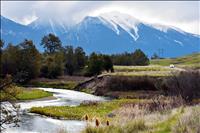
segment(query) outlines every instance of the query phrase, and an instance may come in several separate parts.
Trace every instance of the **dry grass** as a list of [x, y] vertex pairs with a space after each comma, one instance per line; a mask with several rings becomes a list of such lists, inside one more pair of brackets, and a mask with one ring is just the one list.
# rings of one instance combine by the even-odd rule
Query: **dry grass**
[[114, 66], [114, 67], [115, 72], [110, 74], [112, 75], [123, 76], [146, 76], [144, 75], [148, 76], [157, 77], [170, 76], [171, 71], [172, 71], [174, 70], [169, 68], [156, 65], [152, 65], [148, 66]]
[[[120, 108], [113, 111], [112, 113], [116, 115], [120, 121], [130, 121], [130, 120], [142, 118], [148, 116], [148, 119], [151, 114], [151, 117], [156, 114], [163, 113], [163, 114], [175, 108], [176, 108], [180, 107], [184, 105], [184, 102], [181, 97], [168, 97], [160, 96], [147, 101], [148, 102], [131, 103], [125, 104]], [[153, 118], [156, 119], [158, 118]]]
[[173, 133], [200, 133], [200, 107], [198, 106], [196, 107], [186, 108], [185, 110], [186, 113], [181, 116], [178, 120], [178, 122], [174, 125], [172, 129]]

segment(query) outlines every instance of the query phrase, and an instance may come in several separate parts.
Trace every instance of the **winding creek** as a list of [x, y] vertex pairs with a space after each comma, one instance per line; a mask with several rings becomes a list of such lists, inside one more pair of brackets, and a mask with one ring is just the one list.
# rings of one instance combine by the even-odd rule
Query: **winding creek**
[[96, 96], [82, 92], [61, 89], [45, 88], [36, 88], [39, 89], [54, 93], [53, 94], [53, 96], [57, 99], [45, 100], [38, 100], [34, 101], [22, 102], [18, 103], [20, 106], [20, 120], [19, 127], [9, 127], [4, 131], [7, 133], [55, 133], [59, 131], [61, 129], [63, 129], [69, 133], [77, 133], [84, 129], [86, 125], [87, 124], [83, 121], [73, 120], [60, 120], [47, 117], [27, 112], [32, 107], [56, 106], [60, 106], [64, 105], [69, 106], [77, 106], [81, 103], [85, 101], [104, 101], [109, 100], [103, 97]]

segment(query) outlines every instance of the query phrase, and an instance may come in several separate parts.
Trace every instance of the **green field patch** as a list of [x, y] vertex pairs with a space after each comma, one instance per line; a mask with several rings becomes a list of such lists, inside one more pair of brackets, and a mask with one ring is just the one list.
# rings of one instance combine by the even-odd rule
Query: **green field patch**
[[128, 103], [136, 103], [141, 102], [144, 100], [132, 99], [119, 99], [121, 100], [116, 100], [105, 102], [93, 104], [82, 104], [79, 106], [74, 107], [66, 106], [57, 106], [39, 107], [35, 107], [31, 108], [30, 112], [39, 114], [52, 117], [63, 119], [76, 120], [80, 120], [84, 117], [83, 116], [87, 114], [89, 117], [90, 118], [99, 117], [97, 118], [105, 119], [107, 118], [107, 114], [114, 110], [118, 108], [123, 104]]
[[160, 66], [151, 65], [149, 66], [114, 66], [114, 70], [117, 72], [133, 72], [148, 71], [169, 71], [170, 69], [169, 68], [165, 68]]
[[181, 57], [175, 58], [161, 59], [157, 59], [151, 60], [151, 63], [150, 64], [154, 65], [169, 66], [171, 64], [179, 65], [183, 65], [188, 66], [186, 65], [190, 66], [191, 65], [195, 67], [196, 65], [199, 66], [200, 62], [200, 53], [196, 53], [194, 54], [193, 54]]
[[43, 91], [44, 90], [33, 89], [29, 90], [23, 89], [22, 92], [16, 95], [17, 100], [30, 100], [42, 98], [46, 97], [53, 96], [53, 94], [49, 92]]
[[42, 98], [53, 96], [53, 94], [49, 92], [47, 92], [43, 90], [36, 89], [26, 88], [14, 86], [12, 86], [3, 91], [2, 89], [0, 92], [0, 101], [15, 100], [30, 100]]

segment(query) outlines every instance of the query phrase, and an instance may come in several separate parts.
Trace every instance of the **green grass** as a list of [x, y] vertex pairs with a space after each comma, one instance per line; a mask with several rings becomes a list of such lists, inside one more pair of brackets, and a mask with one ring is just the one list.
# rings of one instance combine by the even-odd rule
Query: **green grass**
[[12, 86], [8, 88], [7, 87], [6, 91], [2, 91], [1, 89], [0, 94], [0, 101], [15, 100], [30, 100], [42, 98], [52, 96], [54, 95], [52, 93], [37, 89], [27, 89], [22, 87]]
[[107, 102], [100, 103], [94, 104], [81, 104], [81, 105], [76, 107], [64, 106], [59, 106], [39, 107], [35, 107], [31, 108], [31, 112], [34, 113], [40, 114], [52, 117], [65, 119], [76, 120], [80, 120], [84, 117], [83, 116], [87, 114], [90, 118], [96, 117], [100, 118], [105, 119], [107, 118], [107, 114], [114, 110], [115, 109], [119, 108], [122, 104], [129, 103], [133, 103], [137, 102], [142, 101], [144, 100], [132, 99], [121, 99], [119, 100], [115, 100]]
[[22, 92], [16, 95], [17, 100], [30, 100], [42, 98], [52, 96], [54, 95], [52, 93], [41, 90], [35, 89], [29, 90], [23, 89]]
[[142, 76], [157, 77], [164, 77], [172, 75], [171, 74], [170, 70], [168, 73], [167, 71], [163, 72], [164, 71], [157, 72], [153, 72], [145, 71], [147, 72], [142, 71], [140, 72], [115, 72], [110, 74], [110, 75], [117, 76]]
[[171, 115], [165, 120], [161, 122], [156, 123], [151, 126], [150, 125], [146, 125], [144, 120], [140, 119], [130, 120], [129, 122], [125, 123], [120, 123], [109, 126], [105, 126], [105, 125], [101, 127], [88, 126], [82, 133], [140, 133], [170, 133], [172, 132], [172, 128], [177, 122], [180, 117], [180, 116], [184, 114], [184, 111], [182, 107], [178, 109], [176, 113]]
[[36, 82], [32, 82], [29, 84], [35, 87], [39, 87], [50, 88], [65, 89], [72, 89], [78, 84], [76, 83], [71, 81], [65, 82], [60, 82], [56, 81], [52, 82], [44, 82], [34, 81]]
[[151, 65], [147, 66], [114, 66], [115, 73], [114, 71], [114, 73], [110, 73], [110, 75], [125, 76], [146, 76], [157, 77], [170, 76], [172, 69], [165, 67], [157, 65]]
[[154, 65], [169, 66], [170, 64], [181, 65], [189, 66], [192, 65], [193, 67], [198, 66], [200, 65], [200, 53], [196, 53], [194, 54], [193, 54], [181, 57], [176, 58], [160, 59], [151, 60], [151, 64]]
[[171, 69], [167, 68], [166, 68], [159, 66], [153, 65], [149, 65], [151, 66], [114, 66], [114, 70], [118, 72], [118, 71], [121, 72], [133, 72], [148, 71], [168, 71]]
[[181, 108], [177, 111], [178, 112], [166, 120], [157, 124], [153, 127], [155, 131], [152, 133], [171, 133], [172, 127], [172, 126], [176, 124], [179, 118], [184, 112], [183, 108]]
[[119, 125], [113, 125], [109, 126], [99, 127], [90, 126], [86, 127], [86, 129], [81, 132], [84, 133], [137, 133], [148, 129], [149, 128], [145, 125], [144, 121], [140, 120], [136, 121], [131, 121], [125, 124], [123, 123]]
[[174, 124], [172, 129], [173, 133], [196, 133], [200, 131], [200, 106], [192, 106], [194, 107], [189, 107], [184, 110], [186, 110], [184, 114], [181, 116], [179, 118], [176, 124]]

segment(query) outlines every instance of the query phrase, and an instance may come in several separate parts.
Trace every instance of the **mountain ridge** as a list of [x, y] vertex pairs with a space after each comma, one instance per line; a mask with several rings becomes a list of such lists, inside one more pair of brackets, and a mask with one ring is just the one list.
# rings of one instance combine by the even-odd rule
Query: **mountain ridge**
[[[1, 20], [1, 36], [6, 42], [10, 41], [14, 43], [18, 43], [24, 39], [32, 39], [37, 45], [40, 50], [42, 49], [40, 45], [41, 38], [45, 35], [49, 33], [53, 33], [59, 36], [64, 45], [70, 44], [74, 46], [80, 46], [84, 48], [87, 53], [96, 52], [107, 53], [105, 54], [121, 53], [126, 51], [129, 52], [133, 51], [138, 48], [142, 49], [145, 52], [150, 56], [154, 53], [159, 51], [159, 49], [163, 51], [162, 56], [165, 57], [174, 57], [192, 53], [193, 52], [199, 52], [200, 48], [200, 36], [195, 34], [188, 33], [182, 30], [175, 27], [172, 27], [159, 24], [150, 24], [141, 21], [131, 16], [126, 14], [111, 13], [93, 17], [89, 16], [85, 17], [82, 21], [77, 24], [73, 26], [67, 26], [61, 22], [59, 23], [54, 23], [53, 21], [49, 21], [49, 24], [42, 26], [37, 24], [37, 20], [26, 26], [24, 30], [20, 25], [18, 29], [12, 28], [13, 25], [17, 25], [17, 23], [10, 23], [8, 26], [6, 20]], [[10, 32], [8, 31], [16, 32], [15, 36], [14, 34], [5, 34]], [[19, 34], [20, 31], [25, 34]]]

